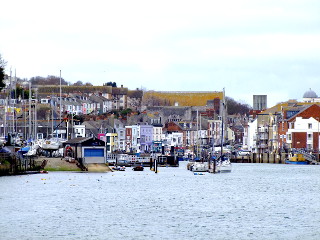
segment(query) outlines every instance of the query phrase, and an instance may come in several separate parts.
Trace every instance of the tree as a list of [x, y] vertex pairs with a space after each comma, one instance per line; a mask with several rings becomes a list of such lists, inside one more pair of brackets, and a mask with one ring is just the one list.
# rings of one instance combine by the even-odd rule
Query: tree
[[20, 84], [17, 84], [16, 89], [14, 94], [16, 94], [16, 96], [21, 98], [22, 99], [28, 99], [29, 97], [29, 91], [28, 89], [24, 89]]
[[116, 82], [108, 82], [104, 85], [107, 86], [117, 87], [117, 86]]
[[[33, 86], [34, 85], [60, 85], [60, 77], [55, 76], [51, 75], [48, 75], [45, 79], [45, 77], [38, 76], [34, 77], [33, 76], [30, 80]], [[68, 85], [68, 82], [61, 78], [61, 85]]]
[[1, 53], [0, 55], [0, 92], [5, 86], [5, 69], [7, 62], [3, 59], [2, 58]]
[[77, 82], [72, 85], [76, 86], [83, 86], [84, 85], [82, 81], [78, 80]]
[[226, 102], [228, 114], [231, 115], [239, 113], [243, 115], [244, 114], [248, 114], [251, 109], [251, 107], [247, 104], [242, 104], [236, 101], [232, 98], [230, 97], [226, 97]]
[[5, 82], [4, 84], [5, 77], [4, 68], [2, 67], [0, 67], [0, 92], [5, 86]]

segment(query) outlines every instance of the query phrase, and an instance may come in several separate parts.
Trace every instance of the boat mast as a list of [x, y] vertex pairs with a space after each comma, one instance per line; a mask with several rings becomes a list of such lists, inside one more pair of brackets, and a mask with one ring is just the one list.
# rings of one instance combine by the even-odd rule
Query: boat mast
[[32, 127], [31, 122], [32, 115], [31, 112], [31, 97], [32, 93], [31, 86], [31, 80], [30, 78], [29, 85], [29, 138], [31, 141], [31, 125]]
[[223, 98], [222, 102], [223, 100], [222, 104], [221, 117], [222, 124], [221, 125], [221, 157], [223, 154], [223, 146], [224, 140], [223, 142], [224, 138], [224, 126], [225, 128], [224, 124], [225, 116], [224, 117], [225, 113], [225, 88], [223, 88]]
[[[12, 101], [12, 71], [10, 67], [10, 90], [9, 95], [10, 93], [9, 97], [9, 101], [10, 115], [11, 117], [12, 109], [12, 105], [11, 107]], [[9, 124], [7, 125], [9, 125], [8, 129], [8, 133], [10, 131], [12, 131], [11, 133], [13, 133], [13, 132], [10, 125], [11, 125], [10, 121], [9, 119]], [[13, 121], [13, 118], [12, 119]]]
[[[60, 101], [59, 114], [60, 112], [59, 116], [60, 124], [62, 120], [61, 117], [61, 112], [62, 108], [61, 101], [62, 94], [61, 87], [61, 69], [60, 72]], [[57, 133], [57, 138], [58, 136], [58, 131]]]
[[197, 138], [196, 141], [196, 157], [199, 157], [199, 150], [198, 152], [199, 148], [198, 150], [199, 146], [199, 125], [198, 114], [198, 110], [197, 108], [197, 113], [195, 114], [197, 114], [196, 118], [197, 122], [196, 125], [197, 123], [197, 129], [196, 127], [197, 132], [196, 137]]
[[16, 80], [17, 82], [16, 75], [16, 68], [15, 70], [14, 85], [15, 85], [14, 90], [14, 95], [13, 110], [13, 133], [16, 133], [17, 136], [17, 130], [16, 132], [15, 125], [16, 124], [15, 121], [16, 110], [15, 112], [17, 98], [16, 95]]
[[53, 106], [51, 103], [51, 136], [53, 139], [53, 133], [54, 125], [53, 127], [54, 123], [54, 113], [53, 109], [54, 111]]
[[34, 141], [37, 137], [38, 124], [37, 121], [37, 101], [38, 97], [37, 93], [37, 89], [35, 89], [35, 95], [34, 110]]

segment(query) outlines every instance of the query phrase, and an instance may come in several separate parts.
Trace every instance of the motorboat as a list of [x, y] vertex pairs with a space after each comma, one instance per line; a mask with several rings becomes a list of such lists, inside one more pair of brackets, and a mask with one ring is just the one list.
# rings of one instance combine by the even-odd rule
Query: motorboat
[[42, 149], [45, 150], [58, 150], [60, 146], [60, 141], [57, 139], [48, 139], [50, 140], [45, 140], [42, 144]]
[[207, 172], [208, 170], [208, 163], [206, 162], [195, 162], [192, 167], [192, 171], [195, 172]]
[[286, 164], [292, 164], [305, 165], [309, 164], [309, 162], [304, 155], [305, 154], [300, 153], [296, 153], [294, 154], [287, 159], [285, 161]]
[[125, 171], [126, 170], [125, 166], [116, 166], [111, 168], [113, 169], [111, 170], [118, 171]]
[[220, 173], [231, 172], [232, 168], [232, 165], [229, 158], [226, 157], [220, 161], [218, 165], [219, 165], [219, 171]]
[[132, 170], [137, 171], [143, 171], [144, 169], [144, 167], [140, 165], [138, 166], [136, 166], [132, 168]]

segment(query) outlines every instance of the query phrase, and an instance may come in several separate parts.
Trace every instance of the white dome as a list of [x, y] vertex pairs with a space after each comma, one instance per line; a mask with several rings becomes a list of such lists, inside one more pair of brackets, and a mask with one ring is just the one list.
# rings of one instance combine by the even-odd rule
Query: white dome
[[310, 89], [310, 90], [304, 93], [303, 98], [318, 98], [317, 94], [313, 91]]

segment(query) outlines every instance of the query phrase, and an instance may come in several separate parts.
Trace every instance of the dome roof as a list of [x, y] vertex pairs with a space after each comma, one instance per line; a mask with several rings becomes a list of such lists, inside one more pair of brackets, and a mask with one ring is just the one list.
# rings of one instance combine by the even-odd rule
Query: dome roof
[[318, 98], [317, 94], [313, 91], [310, 89], [310, 90], [304, 93], [303, 98]]

